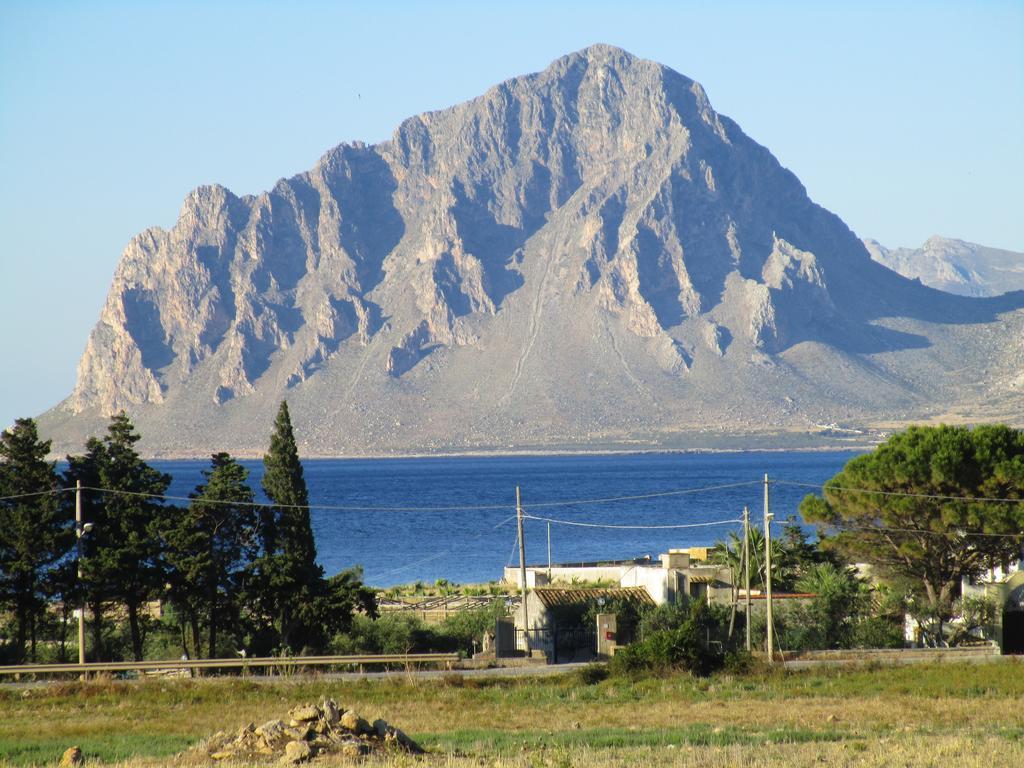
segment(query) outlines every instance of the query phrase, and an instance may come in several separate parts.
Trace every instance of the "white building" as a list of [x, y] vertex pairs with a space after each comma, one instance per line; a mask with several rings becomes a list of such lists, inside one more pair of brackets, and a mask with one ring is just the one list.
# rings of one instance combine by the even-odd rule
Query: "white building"
[[1007, 654], [1024, 654], [1024, 560], [1018, 560], [1004, 566], [998, 565], [990, 569], [979, 578], [963, 580], [961, 585], [962, 597], [976, 597], [990, 599], [995, 605], [995, 616], [996, 624], [993, 628], [993, 633], [1003, 652]]
[[[730, 568], [708, 562], [708, 547], [693, 547], [685, 549], [671, 549], [656, 560], [647, 557], [627, 560], [541, 565], [527, 565], [526, 570], [526, 589], [552, 585], [565, 586], [599, 584], [622, 587], [643, 587], [657, 605], [674, 604], [680, 596], [717, 602], [730, 602], [732, 598], [732, 576]], [[504, 578], [506, 583], [522, 587], [519, 567], [505, 567]]]

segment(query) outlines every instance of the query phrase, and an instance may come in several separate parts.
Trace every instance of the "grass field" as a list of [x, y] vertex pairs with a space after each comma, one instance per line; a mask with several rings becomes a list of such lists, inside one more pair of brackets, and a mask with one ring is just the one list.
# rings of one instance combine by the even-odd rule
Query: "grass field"
[[341, 682], [312, 679], [266, 684], [242, 679], [149, 681], [137, 683], [66, 683], [37, 688], [0, 690], [0, 765], [53, 765], [64, 749], [76, 743], [92, 763], [123, 763], [142, 766], [180, 762], [173, 757], [212, 732], [282, 716], [292, 706], [328, 696], [370, 718], [382, 717], [404, 729], [432, 753], [424, 758], [392, 758], [367, 765], [510, 766], [626, 766], [647, 763], [712, 766], [757, 765], [828, 766], [867, 765], [930, 766], [995, 766], [1024, 764], [1024, 663], [775, 672], [700, 679], [682, 675], [664, 679], [610, 680], [587, 686], [576, 675], [539, 679], [481, 679], [451, 675], [442, 680], [413, 681], [400, 674], [383, 681]]

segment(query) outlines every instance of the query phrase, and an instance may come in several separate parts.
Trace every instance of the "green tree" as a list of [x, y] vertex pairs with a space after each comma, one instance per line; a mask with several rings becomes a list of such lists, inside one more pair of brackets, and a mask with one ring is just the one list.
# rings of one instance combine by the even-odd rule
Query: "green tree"
[[[735, 600], [743, 576], [742, 557], [742, 535], [730, 531], [727, 539], [717, 542], [709, 553], [710, 562], [731, 568], [733, 574], [733, 588]], [[792, 587], [796, 570], [794, 562], [786, 546], [787, 540], [774, 537], [771, 541], [773, 590], [786, 591]], [[750, 549], [751, 589], [759, 589], [766, 581], [765, 539], [761, 528], [751, 525], [750, 530]]]
[[728, 636], [728, 610], [723, 606], [708, 606], [704, 601], [694, 601], [686, 605], [675, 606], [659, 610], [643, 622], [643, 639], [618, 648], [609, 665], [612, 674], [633, 676], [651, 673], [666, 673], [682, 668], [697, 676], [705, 676], [722, 667], [726, 658], [726, 652], [732, 650]]
[[[728, 535], [727, 539], [718, 541], [709, 552], [709, 562], [729, 568], [731, 576], [731, 603], [735, 607], [743, 581], [744, 574], [743, 561], [743, 540], [741, 535], [731, 531]], [[753, 559], [751, 568], [753, 572]]]
[[836, 649], [853, 647], [858, 625], [867, 615], [871, 607], [871, 591], [866, 582], [858, 577], [852, 568], [838, 566], [825, 562], [811, 566], [796, 584], [799, 591], [815, 595], [805, 605], [796, 607], [786, 621], [790, 630], [787, 634], [786, 647], [790, 649]]
[[354, 614], [359, 613], [374, 619], [378, 616], [377, 594], [375, 590], [364, 585], [362, 581], [363, 574], [362, 568], [357, 566], [340, 572], [326, 580], [326, 592], [327, 604], [324, 609], [329, 619], [326, 629], [328, 633], [349, 631]]
[[261, 515], [262, 554], [257, 563], [255, 581], [263, 611], [272, 621], [275, 635], [282, 649], [297, 651], [308, 645], [323, 644], [326, 640], [323, 624], [323, 610], [330, 601], [322, 570], [316, 562], [316, 550], [310, 521], [308, 493], [286, 401], [282, 402], [276, 417], [268, 453], [264, 457], [263, 490], [273, 506], [264, 508]]
[[[51, 600], [57, 601], [59, 608], [59, 618], [54, 623], [55, 637], [57, 644], [57, 660], [62, 663], [69, 661], [68, 641], [71, 630], [70, 626], [84, 594], [77, 575], [77, 561], [71, 557], [64, 557], [52, 568], [48, 570], [44, 590]], [[69, 540], [69, 549], [74, 547], [70, 542], [74, 540], [73, 529], [69, 526], [67, 535]], [[70, 508], [64, 517], [69, 520], [72, 515]], [[65, 500], [70, 501], [74, 498], [68, 496]]]
[[66, 512], [57, 493], [60, 486], [54, 463], [45, 461], [52, 442], [40, 440], [35, 421], [31, 419], [18, 419], [14, 426], [0, 435], [0, 497], [10, 497], [0, 500], [0, 601], [12, 610], [16, 623], [14, 657], [19, 663], [26, 659], [26, 644], [31, 645], [30, 658], [36, 660], [36, 627], [44, 610], [50, 573], [70, 549], [73, 539]]
[[76, 456], [67, 456], [68, 467], [64, 474], [64, 482], [66, 489], [76, 488], [76, 483], [81, 482], [82, 517], [84, 522], [92, 522], [96, 528], [83, 539], [82, 579], [77, 579], [77, 572], [65, 575], [74, 576], [74, 585], [68, 585], [68, 594], [76, 599], [76, 604], [83, 598], [88, 604], [92, 618], [90, 623], [92, 652], [86, 659], [96, 661], [106, 658], [103, 630], [104, 605], [109, 598], [110, 591], [102, 580], [91, 578], [87, 557], [95, 540], [104, 530], [102, 523], [105, 516], [102, 494], [97, 490], [101, 485], [100, 464], [104, 446], [102, 440], [92, 437], [87, 440], [86, 453]]
[[209, 658], [218, 657], [218, 637], [220, 628], [236, 625], [239, 612], [239, 596], [243, 586], [243, 577], [257, 552], [256, 532], [258, 523], [252, 489], [247, 485], [248, 471], [225, 452], [212, 455], [210, 469], [202, 471], [205, 481], [194, 490], [188, 509], [168, 518], [163, 528], [164, 550], [171, 601], [190, 627], [194, 655], [201, 656], [201, 626], [206, 625]]
[[[90, 500], [87, 520], [95, 526], [89, 537], [89, 553], [83, 560], [83, 574], [94, 610], [105, 601], [115, 601], [123, 605], [128, 615], [132, 652], [136, 661], [143, 658], [143, 641], [140, 611], [147, 601], [159, 592], [164, 584], [158, 533], [167, 510], [159, 501], [170, 483], [170, 477], [152, 468], [141, 459], [134, 446], [140, 438], [126, 414], [122, 412], [111, 418], [107, 433], [102, 440], [89, 439], [85, 457], [69, 458], [69, 481], [88, 476], [103, 490]], [[94, 611], [96, 653], [100, 652], [101, 612]]]
[[832, 551], [821, 548], [817, 542], [810, 542], [804, 528], [795, 515], [790, 515], [784, 523], [781, 537], [779, 537], [783, 555], [784, 567], [781, 578], [788, 588], [804, 591], [798, 583], [809, 575], [817, 571], [819, 565], [831, 565], [841, 570], [843, 565]]
[[806, 522], [817, 523], [825, 544], [852, 562], [870, 562], [880, 575], [906, 579], [936, 625], [934, 642], [943, 643], [942, 624], [952, 616], [954, 598], [962, 577], [978, 575], [993, 564], [1005, 562], [1020, 556], [1024, 535], [1024, 437], [1023, 432], [1001, 425], [974, 427], [913, 427], [890, 438], [873, 452], [850, 460], [842, 471], [825, 484], [823, 496], [806, 496], [800, 508]]

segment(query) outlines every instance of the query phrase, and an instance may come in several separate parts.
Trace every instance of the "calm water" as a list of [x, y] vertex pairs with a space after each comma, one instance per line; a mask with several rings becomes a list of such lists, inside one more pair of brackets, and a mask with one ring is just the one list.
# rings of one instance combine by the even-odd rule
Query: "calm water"
[[[311, 515], [320, 561], [328, 575], [353, 565], [362, 565], [367, 582], [379, 586], [443, 578], [457, 582], [480, 582], [500, 578], [505, 564], [516, 562], [515, 487], [520, 485], [526, 514], [568, 521], [622, 525], [678, 525], [739, 518], [743, 505], [750, 506], [752, 521], [760, 525], [763, 508], [761, 478], [821, 484], [841, 469], [853, 453], [750, 453], [522, 457], [313, 460], [303, 462], [312, 504], [350, 509], [312, 509]], [[713, 544], [738, 524], [675, 530], [623, 530], [577, 527], [556, 523], [551, 525], [553, 561], [566, 562], [657, 555], [671, 547]], [[159, 461], [152, 464], [175, 478], [168, 494], [186, 496], [200, 482], [204, 461]], [[703, 493], [634, 500], [554, 506], [535, 506], [552, 502], [632, 496], [744, 482], [753, 484]], [[793, 513], [809, 489], [779, 484], [772, 487], [772, 509], [778, 521]], [[547, 562], [547, 522], [526, 520], [527, 562]], [[422, 511], [353, 508], [493, 506], [501, 508]], [[258, 490], [263, 464], [246, 460], [252, 487]]]

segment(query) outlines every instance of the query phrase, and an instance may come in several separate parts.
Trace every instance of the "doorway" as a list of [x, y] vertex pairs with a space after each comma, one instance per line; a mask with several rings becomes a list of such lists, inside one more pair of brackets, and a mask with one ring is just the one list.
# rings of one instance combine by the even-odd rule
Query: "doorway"
[[1002, 620], [1002, 634], [1003, 638], [1002, 649], [1003, 654], [1024, 654], [1024, 610], [1004, 610]]

